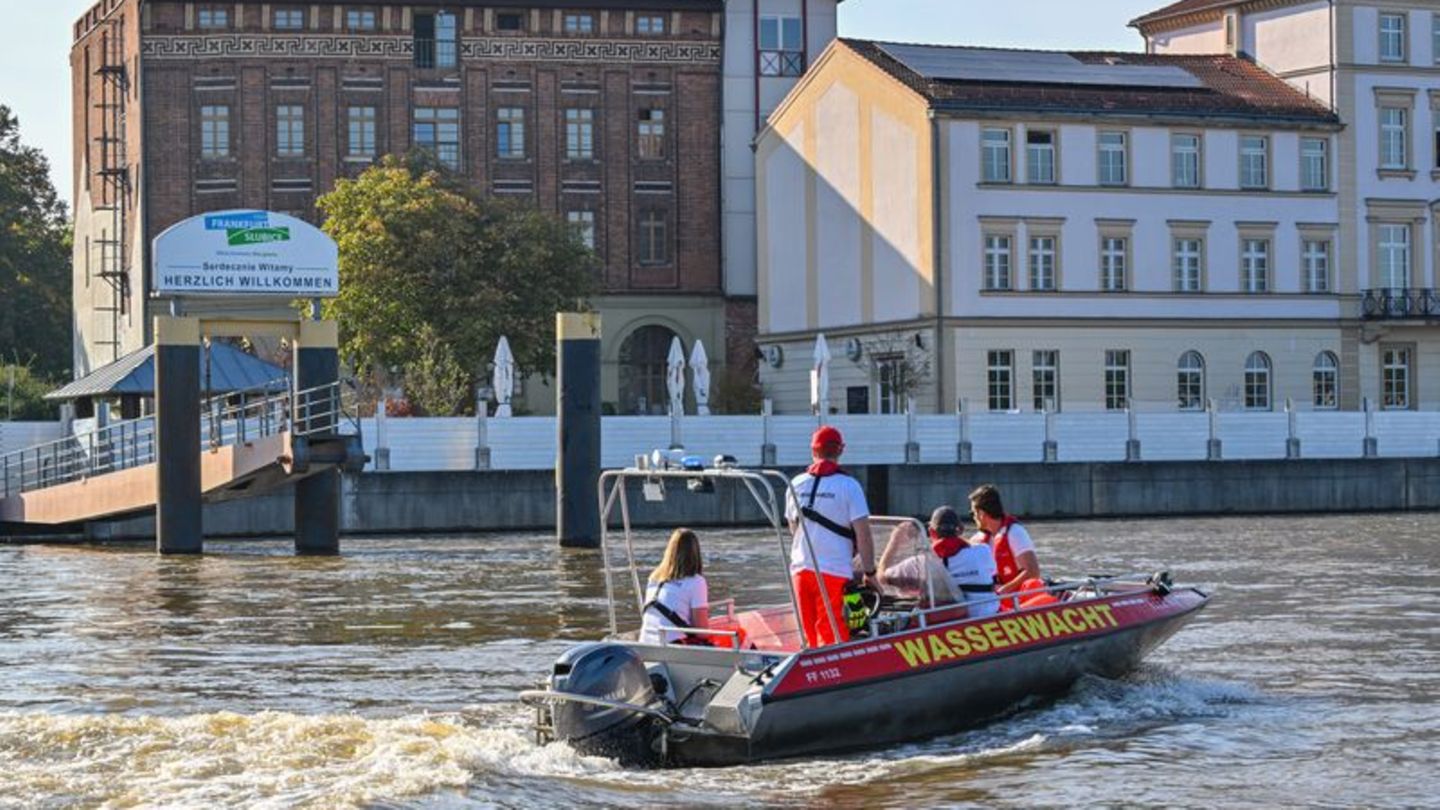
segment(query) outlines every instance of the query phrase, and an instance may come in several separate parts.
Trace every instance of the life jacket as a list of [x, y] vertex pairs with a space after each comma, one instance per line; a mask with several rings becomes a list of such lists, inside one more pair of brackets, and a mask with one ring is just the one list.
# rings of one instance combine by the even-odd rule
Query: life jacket
[[1018, 520], [1013, 516], [1007, 515], [1002, 519], [1000, 528], [994, 533], [981, 531], [987, 543], [991, 545], [997, 569], [997, 579], [1002, 583], [1009, 582], [1019, 573], [1019, 569], [1008, 541], [1008, 531]]
[[[950, 560], [972, 546], [962, 538], [954, 536], [942, 537], [930, 529], [931, 548], [953, 579], [954, 575], [949, 568]], [[990, 583], [976, 582], [963, 583], [959, 582], [952, 583], [969, 599], [971, 594], [994, 593], [994, 578]]]
[[834, 460], [820, 460], [813, 463], [806, 471], [813, 477], [806, 502], [799, 509], [801, 516], [837, 535], [850, 539], [853, 545], [856, 541], [856, 534], [851, 526], [839, 524], [813, 508], [821, 479], [834, 475], [850, 476]]

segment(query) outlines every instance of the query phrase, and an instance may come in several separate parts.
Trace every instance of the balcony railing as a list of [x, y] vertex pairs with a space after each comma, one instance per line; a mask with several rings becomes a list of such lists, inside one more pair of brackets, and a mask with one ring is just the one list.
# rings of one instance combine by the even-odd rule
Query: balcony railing
[[790, 51], [762, 50], [759, 54], [759, 67], [761, 76], [799, 76], [803, 74], [805, 69], [805, 62], [804, 53], [799, 51]]
[[1430, 288], [1383, 288], [1364, 290], [1362, 300], [1362, 316], [1367, 319], [1391, 319], [1440, 318], [1440, 293]]

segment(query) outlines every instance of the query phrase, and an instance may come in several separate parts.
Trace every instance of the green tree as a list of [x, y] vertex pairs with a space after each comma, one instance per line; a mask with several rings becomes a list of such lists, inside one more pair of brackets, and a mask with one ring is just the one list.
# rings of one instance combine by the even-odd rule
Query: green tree
[[[340, 323], [342, 356], [361, 373], [400, 368], [411, 378], [428, 376], [440, 369], [464, 372], [464, 389], [451, 400], [430, 389], [422, 406], [431, 411], [453, 401], [455, 411], [469, 406], [471, 386], [488, 377], [487, 367], [501, 334], [508, 336], [521, 372], [547, 372], [554, 364], [554, 312], [578, 307], [593, 290], [595, 260], [566, 223], [531, 206], [486, 198], [420, 159], [388, 157], [353, 180], [343, 180], [318, 202], [327, 217], [323, 228], [339, 245], [341, 282], [339, 296], [325, 303], [324, 313]], [[426, 349], [430, 342], [442, 343], [444, 350]], [[426, 379], [428, 390], [441, 381]]]
[[0, 363], [0, 420], [31, 421], [47, 421], [57, 418], [58, 406], [44, 400], [44, 396], [56, 387], [53, 383], [36, 377], [28, 366]]
[[70, 247], [71, 231], [66, 209], [51, 181], [48, 162], [40, 150], [20, 143], [18, 120], [7, 106], [0, 105], [0, 361], [27, 366], [37, 375], [51, 379], [67, 377], [72, 364], [70, 321]]

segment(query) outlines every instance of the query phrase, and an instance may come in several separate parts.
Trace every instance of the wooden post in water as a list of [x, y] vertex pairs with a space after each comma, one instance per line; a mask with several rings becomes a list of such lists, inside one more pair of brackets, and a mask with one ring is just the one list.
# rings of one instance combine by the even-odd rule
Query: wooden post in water
[[156, 533], [157, 549], [160, 554], [197, 554], [203, 552], [200, 413], [200, 332], [198, 319], [172, 316], [156, 316], [154, 325], [155, 353]]
[[556, 326], [557, 457], [555, 466], [557, 539], [562, 547], [597, 548], [600, 540], [600, 517], [596, 489], [600, 472], [601, 430], [601, 316], [597, 313], [557, 313]]

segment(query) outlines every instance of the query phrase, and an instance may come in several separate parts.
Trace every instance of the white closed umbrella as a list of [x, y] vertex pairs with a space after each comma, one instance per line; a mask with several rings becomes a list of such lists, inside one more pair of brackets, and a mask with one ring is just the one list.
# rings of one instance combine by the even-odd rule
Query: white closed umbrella
[[697, 338], [692, 349], [689, 362], [691, 369], [696, 402], [697, 414], [703, 416], [711, 414], [708, 404], [710, 389], [710, 373], [708, 367], [708, 359], [702, 341]]
[[496, 417], [512, 417], [511, 404], [516, 370], [515, 361], [506, 337], [500, 336], [494, 358], [494, 368], [492, 381], [497, 401]]
[[829, 378], [828, 373], [831, 356], [824, 334], [817, 334], [813, 357], [814, 362], [811, 372], [811, 402], [812, 408], [816, 414], [823, 418], [829, 412]]
[[684, 411], [683, 403], [685, 384], [685, 359], [682, 343], [677, 335], [672, 340], [667, 359], [667, 367], [666, 386], [670, 404], [670, 414], [675, 415], [682, 415]]

